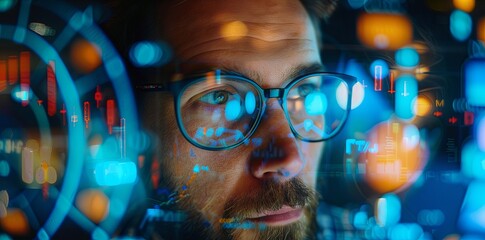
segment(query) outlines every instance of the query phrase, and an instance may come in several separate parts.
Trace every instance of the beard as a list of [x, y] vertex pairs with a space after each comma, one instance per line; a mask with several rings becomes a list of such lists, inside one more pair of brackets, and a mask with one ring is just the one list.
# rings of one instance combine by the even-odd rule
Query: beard
[[[186, 239], [297, 239], [313, 239], [316, 228], [315, 221], [316, 210], [318, 203], [318, 195], [315, 190], [305, 185], [301, 179], [294, 178], [289, 181], [282, 183], [270, 180], [265, 181], [259, 189], [240, 197], [231, 199], [225, 203], [222, 219], [230, 219], [234, 221], [211, 225], [198, 210], [185, 204], [182, 208], [187, 212], [188, 218], [185, 224], [185, 233], [191, 236]], [[276, 211], [284, 206], [303, 208], [303, 213], [300, 219], [295, 222], [281, 226], [267, 226], [263, 223], [253, 222], [245, 219], [250, 218], [256, 214], [260, 214], [269, 211]]]

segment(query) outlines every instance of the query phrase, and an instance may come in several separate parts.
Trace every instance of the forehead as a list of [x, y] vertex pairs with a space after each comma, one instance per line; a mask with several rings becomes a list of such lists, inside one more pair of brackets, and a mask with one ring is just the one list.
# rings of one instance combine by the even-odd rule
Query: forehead
[[240, 62], [274, 60], [286, 56], [292, 52], [303, 52], [316, 49], [315, 33], [308, 15], [301, 3], [297, 0], [205, 0], [188, 0], [184, 1], [172, 1], [162, 4], [160, 17], [162, 35], [171, 45], [175, 53], [177, 60], [186, 65], [210, 65], [215, 62], [225, 65], [231, 65], [231, 57], [237, 56]]

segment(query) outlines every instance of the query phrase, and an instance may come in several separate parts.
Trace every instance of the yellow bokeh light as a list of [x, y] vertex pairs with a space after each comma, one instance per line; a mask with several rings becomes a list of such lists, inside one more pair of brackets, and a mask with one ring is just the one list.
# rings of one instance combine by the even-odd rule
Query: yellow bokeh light
[[98, 67], [101, 63], [101, 49], [93, 43], [85, 40], [79, 40], [74, 42], [71, 48], [70, 57], [71, 62], [76, 69], [83, 73], [89, 73]]
[[371, 130], [368, 141], [370, 146], [378, 145], [378, 151], [369, 152], [359, 155], [359, 162], [365, 165], [365, 173], [364, 178], [368, 185], [377, 192], [382, 193], [401, 190], [415, 181], [420, 174], [425, 161], [420, 145], [420, 141], [419, 130], [413, 125], [390, 121], [379, 124]]
[[26, 216], [22, 210], [17, 208], [10, 208], [8, 209], [7, 210], [7, 215], [3, 217], [0, 218], [0, 225], [3, 230], [9, 234], [17, 236], [26, 235], [30, 232], [30, 227]]
[[102, 192], [98, 190], [93, 189], [89, 189], [80, 192], [77, 196], [76, 201], [76, 205], [82, 213], [92, 221], [96, 223], [100, 223], [107, 216], [109, 209], [109, 200], [106, 195]]
[[247, 35], [248, 29], [246, 25], [243, 22], [239, 21], [233, 21], [223, 25], [220, 32], [223, 38], [230, 41], [237, 40]]
[[418, 98], [414, 102], [414, 106], [413, 110], [415, 115], [422, 117], [425, 116], [430, 113], [431, 107], [432, 107], [431, 102], [427, 97], [422, 96], [418, 96]]
[[467, 12], [472, 12], [475, 7], [475, 0], [453, 0], [453, 3], [454, 7], [460, 10]]
[[413, 35], [413, 29], [410, 20], [405, 15], [388, 13], [365, 13], [360, 16], [357, 21], [357, 36], [362, 43], [368, 47], [380, 49], [396, 50], [411, 43]]

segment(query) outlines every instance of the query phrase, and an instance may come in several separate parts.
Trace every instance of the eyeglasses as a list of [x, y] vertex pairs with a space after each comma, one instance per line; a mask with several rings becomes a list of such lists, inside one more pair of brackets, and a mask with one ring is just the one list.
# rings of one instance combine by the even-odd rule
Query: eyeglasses
[[357, 81], [355, 77], [337, 73], [317, 72], [308, 74], [298, 77], [290, 82], [283, 88], [272, 88], [264, 89], [252, 80], [243, 76], [233, 73], [226, 73], [219, 70], [196, 77], [169, 83], [167, 86], [159, 85], [150, 85], [136, 86], [140, 89], [156, 91], [169, 91], [174, 95], [174, 99], [177, 123], [183, 135], [190, 143], [199, 148], [209, 150], [222, 150], [234, 148], [248, 141], [258, 127], [265, 112], [267, 100], [271, 98], [278, 99], [288, 121], [291, 130], [296, 138], [309, 142], [318, 142], [329, 139], [336, 135], [345, 123], [351, 108], [352, 88]]

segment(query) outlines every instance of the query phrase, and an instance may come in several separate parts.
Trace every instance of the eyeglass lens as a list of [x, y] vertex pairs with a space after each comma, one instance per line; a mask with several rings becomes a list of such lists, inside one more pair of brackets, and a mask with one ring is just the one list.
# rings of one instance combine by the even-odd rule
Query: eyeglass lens
[[[181, 94], [179, 101], [179, 110], [183, 131], [194, 143], [207, 148], [222, 148], [236, 145], [245, 139], [256, 127], [263, 110], [263, 101], [262, 90], [250, 81], [228, 76], [221, 76], [216, 79], [209, 77], [201, 79], [188, 86]], [[283, 100], [283, 108], [293, 131], [300, 138], [304, 140], [316, 141], [328, 138], [341, 126], [345, 118], [348, 98], [348, 87], [344, 80], [338, 77], [323, 75], [311, 75], [291, 84]]]

